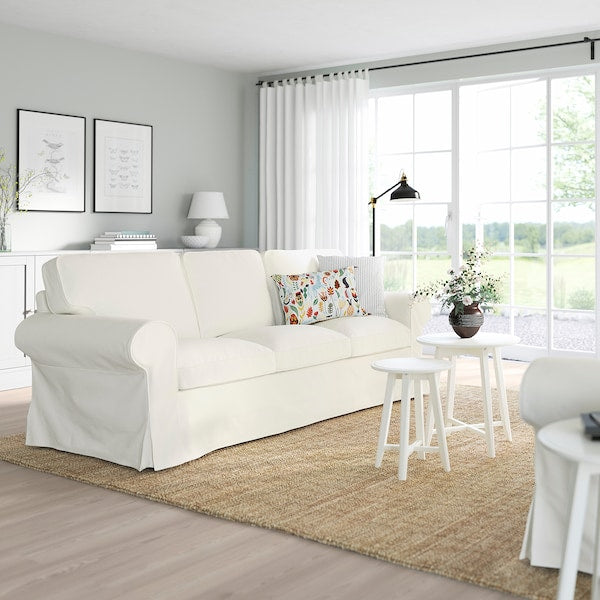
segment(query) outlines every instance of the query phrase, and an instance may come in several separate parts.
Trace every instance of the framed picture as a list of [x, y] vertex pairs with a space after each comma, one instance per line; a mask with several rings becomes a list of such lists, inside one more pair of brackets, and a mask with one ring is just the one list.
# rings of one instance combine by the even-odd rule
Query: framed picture
[[152, 126], [94, 119], [94, 212], [127, 213], [152, 213]]
[[35, 178], [20, 196], [18, 202], [18, 210], [38, 211], [85, 212], [85, 117], [18, 109], [17, 114], [18, 145], [17, 170], [21, 181], [28, 179], [27, 175], [35, 174]]

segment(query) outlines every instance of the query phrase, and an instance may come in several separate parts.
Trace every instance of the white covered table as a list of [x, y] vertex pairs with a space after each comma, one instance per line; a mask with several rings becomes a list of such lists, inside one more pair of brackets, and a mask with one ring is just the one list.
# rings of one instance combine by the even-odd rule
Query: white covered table
[[[488, 457], [495, 458], [494, 427], [502, 426], [507, 440], [512, 442], [512, 437], [505, 385], [503, 375], [500, 348], [518, 344], [520, 340], [515, 336], [507, 334], [480, 332], [470, 338], [461, 338], [451, 331], [447, 333], [422, 335], [417, 338], [418, 343], [435, 347], [435, 358], [446, 358], [450, 359], [448, 379], [448, 391], [446, 409], [446, 434], [457, 431], [468, 430], [485, 437]], [[483, 423], [469, 424], [454, 418], [455, 377], [456, 361], [457, 356], [473, 356], [479, 358], [483, 399]], [[488, 358], [491, 354], [493, 360], [495, 373], [496, 385], [500, 398], [500, 420], [494, 421]]]
[[[576, 465], [576, 476], [572, 487], [567, 534], [564, 543], [557, 595], [557, 600], [571, 600], [574, 595], [589, 493], [590, 484], [593, 476], [597, 482], [600, 472], [600, 441], [592, 441], [584, 436], [582, 420], [577, 417], [552, 423], [541, 428], [537, 435], [539, 443], [547, 449]], [[598, 588], [598, 536], [600, 521], [596, 518], [596, 529], [594, 547], [594, 559], [592, 586], [592, 600], [598, 600], [600, 596]]]
[[[521, 417], [537, 431], [550, 424], [567, 419], [580, 418], [581, 413], [600, 410], [600, 360], [587, 357], [544, 357], [533, 361], [524, 374], [519, 392]], [[573, 481], [575, 480], [577, 467], [576, 463], [545, 447], [536, 435], [534, 459], [535, 463], [535, 487], [521, 551], [520, 559], [529, 559], [531, 566], [560, 569], [569, 520], [569, 506]], [[584, 528], [578, 567], [581, 572], [592, 573], [593, 569], [594, 526], [598, 512], [598, 486], [592, 486], [589, 491], [585, 521], [591, 525]]]

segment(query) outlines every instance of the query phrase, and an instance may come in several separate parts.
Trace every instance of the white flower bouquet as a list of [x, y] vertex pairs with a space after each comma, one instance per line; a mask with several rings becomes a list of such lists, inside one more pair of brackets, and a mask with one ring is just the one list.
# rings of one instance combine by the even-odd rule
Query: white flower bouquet
[[442, 306], [454, 307], [456, 314], [463, 314], [465, 306], [478, 305], [484, 310], [489, 309], [489, 305], [500, 301], [500, 287], [502, 278], [484, 273], [481, 268], [482, 261], [492, 255], [490, 251], [480, 247], [472, 247], [467, 253], [463, 263], [458, 270], [450, 269], [448, 273], [449, 277], [420, 287], [413, 294], [414, 299], [422, 299], [428, 297], [441, 301]]

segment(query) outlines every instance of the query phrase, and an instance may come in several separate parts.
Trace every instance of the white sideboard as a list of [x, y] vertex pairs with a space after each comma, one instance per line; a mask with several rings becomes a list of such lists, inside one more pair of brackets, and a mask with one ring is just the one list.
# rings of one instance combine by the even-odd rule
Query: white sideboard
[[31, 369], [29, 360], [14, 344], [14, 333], [17, 325], [35, 311], [35, 295], [37, 291], [44, 289], [41, 273], [42, 265], [56, 256], [61, 252], [12, 252], [0, 255], [0, 296], [1, 300], [0, 313], [0, 390], [31, 386]]

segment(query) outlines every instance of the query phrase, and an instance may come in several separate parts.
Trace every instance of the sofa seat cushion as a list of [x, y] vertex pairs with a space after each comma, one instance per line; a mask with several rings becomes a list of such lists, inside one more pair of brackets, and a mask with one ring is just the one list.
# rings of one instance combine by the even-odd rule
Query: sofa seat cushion
[[177, 366], [179, 389], [183, 390], [219, 384], [256, 377], [272, 373], [276, 371], [275, 353], [268, 348], [252, 342], [239, 339], [215, 338], [189, 338], [179, 340], [177, 350]]
[[236, 338], [264, 346], [270, 349], [274, 352], [278, 371], [287, 371], [347, 358], [351, 356], [351, 348], [349, 338], [337, 332], [322, 328], [317, 328], [313, 325], [293, 326], [285, 325], [254, 328], [230, 333], [223, 337]]
[[326, 329], [347, 336], [351, 343], [352, 356], [362, 356], [410, 346], [410, 332], [408, 327], [394, 320], [384, 317], [371, 315], [360, 318], [346, 317], [323, 322], [314, 325], [314, 327]]

